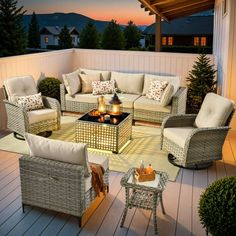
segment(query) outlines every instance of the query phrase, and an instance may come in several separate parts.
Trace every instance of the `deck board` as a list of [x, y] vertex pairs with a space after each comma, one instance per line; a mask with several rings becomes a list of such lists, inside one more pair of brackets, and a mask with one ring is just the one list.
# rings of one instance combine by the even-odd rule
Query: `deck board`
[[[154, 235], [153, 220], [150, 211], [137, 209], [129, 209], [126, 218], [123, 229], [120, 224], [125, 202], [125, 194], [124, 190], [120, 185], [120, 180], [123, 174], [116, 172], [111, 172], [110, 177], [110, 192], [97, 208], [83, 228], [79, 228], [77, 218], [64, 214], [42, 209], [35, 207], [26, 206], [25, 213], [22, 212], [21, 203], [21, 196], [18, 159], [21, 155], [14, 153], [9, 153], [4, 151], [0, 151], [0, 235], [42, 235], [47, 236], [58, 235], [63, 236], [72, 235], [114, 235], [118, 236], [125, 235]], [[157, 207], [158, 225], [158, 229], [161, 236], [196, 235], [205, 235], [198, 216], [198, 207], [199, 197], [205, 188], [214, 181], [223, 177], [228, 176], [236, 175], [236, 131], [228, 136], [223, 149], [223, 160], [214, 162], [212, 166], [204, 170], [196, 171], [181, 169], [181, 170], [175, 182], [168, 182], [167, 186], [163, 194], [163, 199], [166, 212], [166, 216], [162, 214], [160, 206]]]

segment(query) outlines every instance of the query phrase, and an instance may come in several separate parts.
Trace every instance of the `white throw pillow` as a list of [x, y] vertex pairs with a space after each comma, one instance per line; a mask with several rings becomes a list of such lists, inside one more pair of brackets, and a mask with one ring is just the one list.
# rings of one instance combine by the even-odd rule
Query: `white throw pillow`
[[168, 105], [169, 105], [169, 104], [171, 100], [174, 88], [174, 86], [173, 85], [169, 83], [165, 89], [164, 90], [161, 97], [160, 104], [160, 105], [164, 107]]
[[29, 111], [43, 108], [44, 107], [43, 104], [41, 93], [39, 93], [37, 94], [25, 96], [16, 96], [15, 99], [17, 104], [21, 106], [26, 108], [27, 111]]
[[160, 102], [161, 100], [161, 98], [165, 88], [167, 87], [168, 83], [167, 81], [161, 81], [155, 80], [157, 81], [153, 81], [152, 80], [151, 85], [146, 96], [148, 99], [152, 99], [157, 101]]
[[100, 73], [101, 75], [101, 81], [106, 81], [110, 80], [111, 76], [111, 72], [110, 71], [96, 70], [88, 69], [80, 68], [81, 73], [88, 74], [96, 74]]
[[81, 81], [80, 83], [79, 73], [80, 73], [79, 69], [73, 72], [68, 74], [64, 74], [62, 75], [65, 86], [67, 91], [70, 96], [72, 96], [81, 91]]
[[111, 81], [92, 81], [93, 95], [106, 94], [110, 94], [114, 92], [115, 88], [115, 81], [113, 80], [109, 80]]
[[88, 163], [88, 159], [87, 146], [86, 144], [61, 141], [49, 139], [35, 135], [27, 133], [25, 133], [25, 138], [30, 150], [30, 155], [49, 159], [64, 162], [81, 165], [84, 166], [85, 170], [85, 176], [89, 176], [89, 174], [91, 171]]
[[111, 80], [113, 80], [116, 82], [116, 86], [119, 91], [125, 93], [136, 94], [140, 95], [142, 92], [144, 78], [144, 74], [137, 74], [125, 73], [115, 72], [111, 72]]
[[172, 93], [171, 97], [177, 92], [180, 86], [180, 77], [176, 76], [163, 76], [157, 75], [145, 74], [144, 77], [144, 83], [142, 95], [146, 95], [150, 86], [151, 82], [157, 80], [162, 81], [166, 81], [173, 85], [174, 87], [173, 93]]
[[92, 86], [92, 82], [95, 81], [100, 81], [100, 78], [101, 74], [99, 73], [97, 74], [81, 74], [79, 75], [82, 83], [82, 93], [92, 93], [93, 89]]

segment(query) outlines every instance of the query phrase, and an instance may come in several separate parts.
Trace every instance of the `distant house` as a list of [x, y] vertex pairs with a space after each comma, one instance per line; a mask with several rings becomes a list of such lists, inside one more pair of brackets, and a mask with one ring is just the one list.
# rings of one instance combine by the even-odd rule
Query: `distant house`
[[[168, 47], [169, 48], [177, 46], [207, 46], [212, 48], [213, 38], [213, 15], [209, 15], [207, 16], [190, 16], [173, 20], [169, 22], [163, 21], [161, 24], [161, 44], [162, 48]], [[143, 33], [145, 36], [145, 42], [146, 46], [150, 45], [154, 45], [155, 39], [155, 24], [152, 24], [145, 29]]]
[[[40, 31], [40, 42], [41, 48], [46, 48], [49, 46], [55, 46], [59, 45], [59, 35], [63, 27], [55, 26], [45, 26], [47, 27], [43, 27]], [[72, 38], [72, 42], [74, 46], [77, 46], [79, 41], [79, 33], [75, 27], [68, 27], [68, 29]]]

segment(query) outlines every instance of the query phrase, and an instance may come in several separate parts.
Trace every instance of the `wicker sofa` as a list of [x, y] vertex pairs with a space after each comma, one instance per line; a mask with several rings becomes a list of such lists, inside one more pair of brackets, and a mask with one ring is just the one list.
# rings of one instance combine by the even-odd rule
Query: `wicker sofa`
[[89, 207], [96, 197], [96, 193], [91, 183], [91, 171], [88, 162], [99, 164], [103, 167], [105, 171], [103, 177], [104, 183], [107, 187], [107, 193], [109, 190], [109, 162], [108, 158], [104, 156], [88, 154], [86, 144], [74, 143], [48, 139], [38, 136], [32, 134], [26, 133], [25, 137], [30, 149], [30, 155], [23, 156], [19, 159], [21, 186], [23, 212], [24, 212], [24, 206], [27, 205], [35, 206], [60, 212], [72, 215], [78, 218], [79, 227], [84, 223], [85, 223], [83, 217]]
[[[77, 93], [72, 95], [68, 93], [68, 81], [72, 81], [78, 79], [82, 74], [89, 75], [94, 75], [99, 73], [102, 81], [109, 81], [114, 80], [116, 88], [118, 91], [118, 95], [121, 101], [122, 101], [121, 108], [124, 112], [128, 112], [132, 114], [134, 120], [148, 121], [161, 123], [165, 117], [171, 114], [185, 114], [186, 105], [187, 89], [184, 87], [180, 87], [180, 78], [177, 76], [164, 76], [145, 74], [140, 74], [103, 71], [84, 69], [81, 68], [71, 73], [62, 75], [64, 83], [60, 84], [60, 89], [61, 107], [62, 111], [78, 112], [83, 113], [88, 111], [97, 107], [97, 102], [99, 95], [93, 95], [92, 92], [88, 93], [81, 93], [81, 86]], [[151, 83], [157, 80], [162, 81], [166, 81], [170, 84], [167, 87], [169, 88], [168, 92], [170, 96], [164, 101], [164, 105], [157, 101], [147, 98], [146, 96]], [[111, 100], [112, 94], [106, 94], [104, 95], [108, 110], [110, 109], [109, 102]]]

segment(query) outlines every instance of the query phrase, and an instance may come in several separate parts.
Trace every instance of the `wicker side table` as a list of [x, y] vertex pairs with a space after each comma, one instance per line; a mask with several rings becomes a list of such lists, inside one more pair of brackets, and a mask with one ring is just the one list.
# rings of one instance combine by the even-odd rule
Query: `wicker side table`
[[167, 173], [163, 172], [156, 171], [156, 177], [154, 181], [138, 182], [134, 180], [133, 175], [135, 168], [131, 168], [122, 178], [120, 183], [125, 188], [126, 196], [126, 200], [125, 207], [122, 218], [120, 227], [123, 227], [124, 222], [127, 214], [128, 208], [136, 207], [139, 208], [150, 210], [152, 211], [154, 223], [155, 234], [158, 234], [156, 209], [160, 201], [163, 214], [165, 214], [165, 212], [162, 197], [162, 193], [165, 188], [168, 178]]

